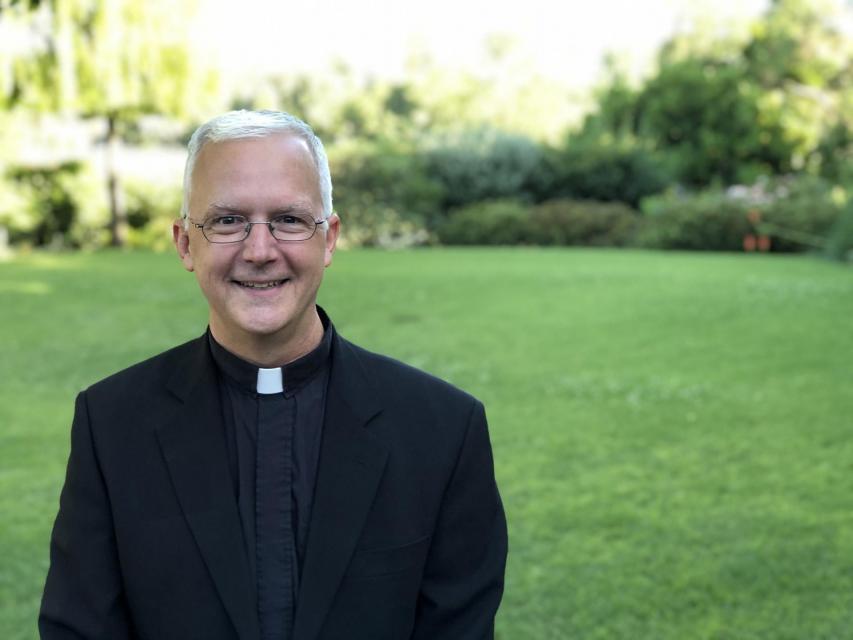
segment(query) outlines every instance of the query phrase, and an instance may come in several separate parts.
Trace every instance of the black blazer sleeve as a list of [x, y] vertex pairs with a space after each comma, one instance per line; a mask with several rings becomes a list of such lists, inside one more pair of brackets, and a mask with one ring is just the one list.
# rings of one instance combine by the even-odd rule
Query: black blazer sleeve
[[467, 430], [452, 477], [446, 489], [422, 581], [413, 640], [491, 640], [494, 636], [494, 618], [502, 596], [507, 549], [507, 533], [505, 517], [495, 480], [492, 456], [484, 408], [478, 401], [474, 401], [468, 421]]
[[90, 426], [85, 391], [77, 397], [71, 435], [71, 449], [65, 482], [60, 499], [60, 508], [55, 522], [50, 545], [50, 568], [47, 576], [38, 625], [42, 640], [86, 639], [123, 640], [132, 637], [123, 595], [109, 499], [101, 472]]

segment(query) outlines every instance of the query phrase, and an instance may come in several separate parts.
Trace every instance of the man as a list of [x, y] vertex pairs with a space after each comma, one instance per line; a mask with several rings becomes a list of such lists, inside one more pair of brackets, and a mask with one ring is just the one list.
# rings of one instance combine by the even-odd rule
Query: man
[[505, 520], [496, 486], [483, 406], [476, 399], [426, 374], [361, 349], [341, 338], [315, 301], [325, 268], [330, 266], [341, 223], [332, 211], [331, 182], [323, 145], [304, 122], [281, 112], [227, 112], [197, 129], [189, 144], [182, 216], [172, 230], [182, 265], [195, 275], [210, 307], [207, 334], [105, 379], [77, 396], [67, 475], [51, 540], [51, 561], [38, 624], [42, 638], [319, 640], [324, 639], [492, 639], [493, 621], [502, 594], [507, 542]]

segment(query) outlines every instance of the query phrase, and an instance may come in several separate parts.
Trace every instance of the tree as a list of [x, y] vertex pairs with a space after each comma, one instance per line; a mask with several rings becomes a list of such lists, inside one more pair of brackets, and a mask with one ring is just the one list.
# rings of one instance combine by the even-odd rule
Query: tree
[[647, 83], [637, 100], [639, 136], [654, 138], [658, 147], [673, 155], [681, 180], [697, 187], [719, 180], [727, 184], [754, 178], [756, 173], [785, 171], [790, 150], [780, 144], [780, 134], [772, 122], [760, 122], [758, 102], [759, 94], [746, 77], [741, 64], [692, 58], [666, 65]]
[[119, 246], [124, 243], [127, 224], [116, 160], [117, 149], [129, 126], [144, 114], [161, 114], [176, 118], [189, 118], [215, 94], [216, 76], [198, 62], [189, 44], [188, 29], [195, 6], [191, 0], [42, 0], [11, 4], [0, 17], [0, 21], [14, 21], [29, 34], [31, 45], [28, 50], [8, 52], [5, 68], [0, 59], [0, 106], [19, 107], [102, 119], [105, 125], [105, 148], [107, 155], [107, 188], [109, 196], [111, 244]]
[[853, 55], [850, 38], [843, 33], [838, 17], [849, 11], [836, 0], [775, 0], [740, 43], [725, 35], [690, 33], [675, 36], [660, 49], [657, 71], [636, 89], [629, 86], [621, 75], [614, 72], [598, 95], [598, 107], [572, 141], [637, 142], [668, 154], [680, 180], [694, 187], [714, 183], [751, 182], [758, 174], [808, 171], [831, 176], [842, 175], [844, 160], [853, 154], [850, 132], [853, 121]]
[[833, 155], [843, 149], [833, 147], [834, 143], [843, 143], [853, 121], [850, 104], [853, 99], [853, 44], [841, 27], [841, 19], [846, 12], [853, 19], [853, 5], [846, 8], [837, 0], [774, 0], [765, 17], [755, 24], [751, 38], [743, 50], [743, 58], [750, 77], [763, 93], [759, 107], [762, 119], [778, 123], [790, 152], [790, 164], [793, 169], [808, 169], [832, 174]]

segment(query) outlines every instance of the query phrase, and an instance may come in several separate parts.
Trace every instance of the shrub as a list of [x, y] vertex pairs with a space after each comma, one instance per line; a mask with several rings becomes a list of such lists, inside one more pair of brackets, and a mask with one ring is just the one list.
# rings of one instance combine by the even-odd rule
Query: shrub
[[101, 177], [86, 163], [72, 161], [53, 166], [25, 167], [15, 167], [8, 170], [5, 177], [0, 176], [0, 226], [7, 227], [11, 243], [59, 248], [66, 247], [93, 247], [103, 243], [107, 214], [106, 196]]
[[466, 132], [454, 138], [440, 140], [424, 153], [427, 174], [443, 191], [442, 208], [447, 211], [481, 201], [503, 199], [528, 200], [534, 196], [529, 190], [534, 174], [540, 170], [542, 159], [542, 149], [538, 144], [522, 136], [508, 134], [490, 129], [480, 129]]
[[343, 242], [353, 245], [395, 246], [422, 243], [429, 239], [424, 227], [439, 208], [442, 195], [441, 187], [427, 177], [423, 158], [404, 146], [380, 140], [376, 141], [340, 144], [330, 150], [330, 162], [334, 179], [335, 209], [340, 212], [343, 224]]
[[161, 219], [157, 219], [140, 228], [132, 227], [128, 228], [127, 241], [127, 246], [133, 248], [142, 248], [160, 252], [171, 250], [173, 246], [171, 230], [171, 220], [167, 223]]
[[447, 220], [438, 230], [439, 239], [446, 244], [485, 245], [515, 245], [520, 244], [553, 245], [621, 246], [629, 243], [637, 226], [638, 214], [622, 203], [604, 203], [589, 201], [557, 200], [544, 203], [532, 208], [518, 200], [501, 199], [478, 203], [452, 211]]
[[442, 243], [450, 245], [508, 245], [530, 243], [532, 228], [528, 206], [518, 200], [508, 199], [500, 199], [477, 203], [451, 211], [447, 219], [438, 228], [438, 237]]
[[0, 225], [8, 234], [9, 240], [14, 241], [29, 236], [38, 222], [38, 218], [33, 210], [31, 189], [5, 176], [0, 175]]
[[833, 226], [839, 219], [843, 206], [843, 193], [826, 181], [817, 177], [804, 175], [777, 178], [762, 184], [769, 197], [767, 203], [761, 206], [762, 220], [767, 226], [767, 232], [773, 239], [773, 251], [801, 251], [822, 246], [825, 242]]
[[430, 243], [431, 236], [418, 216], [402, 214], [400, 210], [372, 200], [367, 193], [360, 200], [353, 203], [351, 199], [342, 213], [341, 235], [339, 239], [339, 246], [346, 247], [358, 246], [367, 247], [402, 248]]
[[661, 158], [649, 151], [636, 147], [630, 147], [570, 142], [568, 148], [562, 151], [552, 150], [546, 154], [541, 171], [531, 178], [533, 191], [537, 201], [561, 198], [569, 198], [578, 200], [619, 201], [636, 208], [644, 197], [663, 191], [671, 181], [669, 171]]
[[696, 194], [681, 194], [671, 193], [646, 199], [643, 203], [643, 218], [636, 240], [638, 245], [650, 248], [672, 249], [737, 251], [742, 249], [744, 237], [754, 230], [746, 215], [752, 208], [750, 202], [729, 197], [721, 190], [709, 190]]
[[830, 231], [825, 248], [825, 254], [832, 259], [844, 261], [853, 261], [853, 200], [851, 200], [842, 212]]
[[137, 179], [128, 179], [123, 182], [127, 217], [129, 226], [127, 242], [130, 247], [146, 248], [161, 251], [169, 249], [172, 245], [170, 228], [173, 221], [180, 216], [182, 193], [182, 185], [177, 182], [170, 184], [157, 184]]
[[542, 203], [533, 209], [530, 216], [531, 238], [535, 244], [546, 245], [624, 246], [630, 243], [636, 230], [639, 216], [636, 211], [622, 203], [602, 202], [561, 199]]
[[140, 229], [145, 227], [153, 220], [167, 221], [171, 222], [180, 216], [182, 197], [182, 185], [177, 181], [171, 184], [163, 184], [137, 179], [125, 179], [123, 184], [126, 212], [130, 228]]
[[[806, 175], [796, 175], [760, 180], [749, 186], [737, 185], [726, 190], [710, 189], [697, 193], [671, 193], [650, 198], [643, 202], [644, 219], [638, 242], [643, 246], [661, 248], [723, 250], [740, 250], [745, 235], [759, 233], [770, 235], [773, 251], [800, 251], [823, 246], [833, 226], [839, 218], [843, 202], [843, 191], [820, 178]], [[751, 212], [758, 217], [752, 222], [746, 216]]]
[[16, 191], [22, 198], [17, 205], [26, 207], [24, 212], [17, 212], [16, 216], [7, 216], [10, 221], [19, 223], [15, 226], [12, 236], [13, 241], [26, 240], [37, 246], [52, 245], [68, 245], [70, 238], [70, 233], [78, 213], [78, 205], [73, 196], [70, 180], [80, 172], [81, 166], [79, 162], [66, 162], [56, 166], [46, 167], [17, 167], [8, 171], [9, 178], [17, 187]]

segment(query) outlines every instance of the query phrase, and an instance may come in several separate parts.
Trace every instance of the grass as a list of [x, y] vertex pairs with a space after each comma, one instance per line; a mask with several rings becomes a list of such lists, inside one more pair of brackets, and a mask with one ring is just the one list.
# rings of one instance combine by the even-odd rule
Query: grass
[[[449, 379], [480, 397], [487, 405], [499, 480], [509, 520], [511, 546], [506, 594], [496, 627], [499, 639], [853, 639], [853, 509], [853, 392], [853, 270], [803, 257], [655, 253], [624, 250], [506, 250], [340, 251], [320, 298], [344, 336]], [[171, 255], [105, 253], [26, 256], [0, 265], [0, 549], [0, 637], [11, 640], [34, 638], [36, 613], [47, 562], [48, 537], [63, 476], [73, 398], [77, 390], [122, 367], [202, 332], [206, 307], [191, 278]]]

